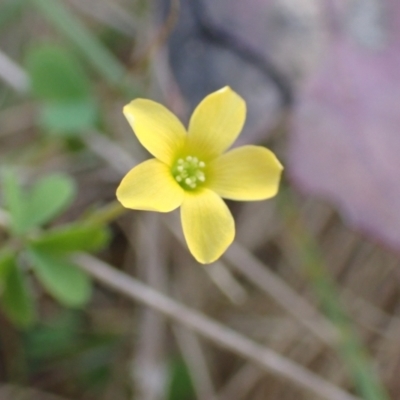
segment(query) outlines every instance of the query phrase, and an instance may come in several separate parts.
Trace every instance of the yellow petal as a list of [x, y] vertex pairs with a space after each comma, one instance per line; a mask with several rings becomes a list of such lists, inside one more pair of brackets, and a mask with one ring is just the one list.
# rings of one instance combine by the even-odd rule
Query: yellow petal
[[132, 127], [138, 139], [145, 148], [154, 156], [165, 163], [171, 165], [175, 158], [177, 153], [182, 149], [186, 139], [186, 132], [184, 127], [177, 117], [166, 108], [160, 104], [146, 99], [136, 99], [124, 107], [123, 112], [128, 121]]
[[241, 131], [245, 121], [246, 113], [246, 105], [243, 99], [229, 87], [225, 87], [205, 97], [195, 110], [190, 120], [188, 138], [188, 148], [189, 152], [207, 159], [212, 158], [224, 152], [234, 142]]
[[186, 192], [185, 196], [181, 209], [181, 215], [183, 230], [189, 249], [198, 262], [205, 264], [211, 263], [221, 256], [232, 242], [234, 238], [235, 232], [234, 220], [228, 208], [222, 199], [212, 191], [207, 189], [196, 192]]
[[168, 166], [156, 159], [151, 159], [142, 163], [130, 170], [120, 183], [116, 194], [118, 199], [124, 207], [132, 209], [165, 212], [172, 211], [181, 205], [184, 195], [183, 189], [176, 183], [171, 174]]
[[264, 147], [256, 146], [244, 146], [232, 150], [214, 160], [209, 166], [209, 171], [207, 177], [207, 187], [211, 189], [224, 198], [235, 200], [262, 200], [272, 197], [277, 193], [281, 174], [283, 167], [272, 152]]

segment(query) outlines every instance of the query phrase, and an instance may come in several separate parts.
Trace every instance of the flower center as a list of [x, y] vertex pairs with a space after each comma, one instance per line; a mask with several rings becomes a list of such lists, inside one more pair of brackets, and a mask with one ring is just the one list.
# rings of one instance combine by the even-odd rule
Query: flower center
[[187, 190], [192, 190], [203, 183], [206, 179], [204, 171], [205, 163], [196, 157], [188, 156], [184, 158], [179, 158], [172, 169], [172, 173], [175, 179], [180, 185], [183, 188]]

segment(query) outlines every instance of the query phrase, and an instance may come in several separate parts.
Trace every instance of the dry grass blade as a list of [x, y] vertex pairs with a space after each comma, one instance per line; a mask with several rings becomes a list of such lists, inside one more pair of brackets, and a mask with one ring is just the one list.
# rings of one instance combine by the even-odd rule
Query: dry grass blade
[[68, 0], [74, 7], [84, 14], [105, 24], [130, 37], [134, 38], [137, 33], [137, 28], [138, 22], [134, 15], [133, 15], [121, 7], [118, 3], [109, 1], [87, 0], [83, 2], [78, 0]]
[[198, 399], [199, 400], [218, 400], [217, 396], [216, 396], [211, 377], [198, 339], [193, 332], [180, 325], [174, 325], [173, 330], [176, 340], [186, 364], [188, 366], [193, 383]]
[[248, 363], [236, 372], [227, 384], [222, 389], [219, 393], [220, 400], [242, 400], [246, 398], [250, 391], [254, 386], [263, 376], [263, 372], [258, 368], [252, 364]]
[[[331, 346], [336, 346], [337, 342], [337, 334], [334, 326], [314, 307], [298, 294], [287, 284], [272, 272], [261, 262], [237, 242], [234, 242], [223, 257], [233, 267], [257, 287], [271, 297], [278, 304], [325, 343]], [[171, 218], [168, 226], [173, 234], [183, 243], [184, 239], [176, 221]]]
[[84, 254], [77, 254], [74, 261], [95, 279], [106, 286], [131, 299], [145, 304], [152, 307], [216, 343], [222, 347], [231, 351], [257, 364], [265, 370], [293, 383], [298, 386], [327, 400], [354, 400], [359, 399], [348, 393], [297, 364], [269, 349], [216, 322], [197, 311], [183, 305], [160, 293], [131, 277], [113, 268], [107, 264], [91, 256]]
[[29, 80], [24, 70], [20, 67], [5, 54], [0, 50], [0, 79], [4, 80], [6, 83], [16, 91], [20, 93], [26, 93], [29, 88]]
[[[132, 360], [132, 369], [133, 387], [138, 398], [145, 400], [156, 400], [163, 399], [167, 382], [167, 366], [165, 361], [167, 337], [167, 328], [164, 316], [155, 310], [145, 307], [140, 314], [134, 339], [136, 351]], [[164, 263], [165, 244], [160, 229], [157, 215], [149, 213], [143, 216], [137, 227], [138, 231], [137, 262], [139, 275], [148, 285], [161, 292], [167, 292], [168, 280]], [[158, 248], [156, 252], [146, 244], [150, 241]]]
[[221, 262], [217, 261], [207, 267], [205, 271], [213, 282], [226, 297], [234, 304], [239, 305], [244, 304], [248, 297], [246, 290], [234, 276], [228, 268]]
[[288, 312], [324, 342], [330, 345], [337, 344], [337, 333], [333, 325], [309, 303], [282, 280], [280, 279], [243, 247], [235, 241], [228, 250], [224, 257], [232, 266], [255, 285], [270, 296]]
[[96, 154], [108, 162], [111, 167], [117, 172], [124, 174], [131, 168], [136, 164], [136, 163], [132, 156], [125, 152], [121, 147], [114, 143], [106, 137], [98, 132], [93, 132], [89, 135], [84, 135], [83, 140], [88, 147]]

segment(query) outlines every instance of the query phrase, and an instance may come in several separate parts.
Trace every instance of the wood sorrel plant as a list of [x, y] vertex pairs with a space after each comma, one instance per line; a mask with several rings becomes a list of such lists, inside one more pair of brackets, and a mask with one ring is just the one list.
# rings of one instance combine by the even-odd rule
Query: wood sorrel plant
[[155, 157], [140, 164], [128, 172], [117, 189], [117, 198], [124, 207], [133, 209], [168, 212], [181, 206], [181, 216], [184, 235], [191, 253], [201, 263], [210, 263], [218, 259], [232, 242], [235, 234], [235, 227], [233, 218], [222, 198], [245, 201], [262, 200], [272, 197], [277, 193], [281, 174], [283, 167], [272, 152], [264, 147], [248, 145], [225, 152], [233, 143], [241, 131], [245, 121], [246, 107], [245, 101], [229, 87], [225, 87], [207, 96], [196, 108], [190, 120], [188, 132], [177, 118], [162, 105], [147, 99], [135, 99], [122, 110], [142, 145]]
[[76, 194], [75, 182], [67, 175], [56, 173], [45, 176], [32, 183], [29, 188], [23, 187], [20, 183], [14, 169], [0, 169], [1, 183], [0, 189], [5, 209], [1, 210], [5, 216], [2, 227], [7, 239], [0, 245], [0, 307], [7, 317], [18, 326], [25, 328], [35, 323], [36, 296], [32, 293], [30, 281], [30, 271], [34, 274], [37, 280], [50, 295], [64, 306], [81, 308], [90, 300], [92, 289], [90, 277], [77, 266], [73, 259], [74, 252], [98, 251], [107, 244], [109, 235], [103, 224], [86, 222], [83, 218], [72, 223], [54, 226], [52, 222], [72, 204]]

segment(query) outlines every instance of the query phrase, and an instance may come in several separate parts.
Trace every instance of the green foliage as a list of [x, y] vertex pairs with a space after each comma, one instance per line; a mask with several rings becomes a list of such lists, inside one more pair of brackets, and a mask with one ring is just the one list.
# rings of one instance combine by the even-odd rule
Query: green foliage
[[1, 295], [1, 305], [3, 310], [12, 322], [19, 326], [24, 328], [29, 326], [34, 322], [35, 314], [33, 304], [33, 299], [30, 293], [23, 275], [19, 269], [16, 260], [16, 256], [10, 252], [8, 252], [0, 257], [0, 268], [3, 287]]
[[62, 254], [57, 254], [51, 251], [47, 251], [32, 246], [28, 251], [28, 256], [32, 264], [33, 269], [38, 279], [47, 291], [62, 304], [69, 307], [80, 307], [87, 303], [91, 295], [91, 282], [87, 274], [73, 264], [67, 257]]
[[92, 95], [90, 81], [78, 60], [73, 54], [64, 48], [54, 44], [41, 44], [31, 48], [27, 54], [26, 65], [31, 81], [32, 93], [41, 101], [41, 122], [47, 128], [61, 134], [68, 135], [80, 134], [82, 130], [92, 127], [95, 123], [97, 112], [97, 104]]
[[31, 77], [32, 89], [36, 96], [40, 99], [46, 101], [61, 101], [74, 100], [78, 98], [88, 97], [90, 94], [90, 84], [79, 63], [67, 50], [56, 45], [50, 44], [44, 44], [31, 48], [28, 54], [26, 64]]
[[16, 234], [20, 234], [24, 231], [26, 215], [26, 205], [24, 201], [24, 197], [22, 189], [18, 183], [16, 175], [13, 171], [8, 169], [3, 171], [2, 178], [3, 195], [3, 199], [4, 203], [10, 214], [11, 223], [11, 227], [12, 231]]
[[91, 293], [91, 282], [87, 275], [73, 264], [69, 259], [70, 253], [80, 251], [96, 251], [103, 247], [107, 242], [109, 237], [107, 230], [97, 225], [88, 225], [76, 223], [48, 231], [37, 237], [29, 239], [29, 249], [28, 254], [37, 277], [49, 293], [61, 303], [70, 307], [81, 307], [89, 300]]
[[31, 229], [48, 222], [65, 210], [71, 203], [75, 195], [76, 190], [74, 182], [68, 176], [61, 174], [52, 174], [39, 180], [32, 186], [30, 190], [23, 190], [19, 184], [15, 173], [8, 169], [3, 175], [3, 188], [5, 204], [10, 214], [11, 220], [11, 226], [14, 233], [19, 235], [27, 232]]
[[72, 202], [76, 193], [76, 187], [74, 181], [64, 174], [51, 174], [37, 181], [33, 186], [28, 196], [29, 203], [27, 207], [29, 211], [27, 217], [27, 228], [30, 228], [44, 224], [50, 221], [55, 217], [62, 213]]
[[6, 25], [11, 24], [14, 20], [20, 13], [27, 0], [5, 0], [7, 1], [3, 1], [0, 7], [0, 28], [2, 28]]
[[[75, 352], [79, 344], [80, 340], [79, 335], [83, 328], [83, 322], [79, 310], [62, 310], [57, 314], [44, 322], [38, 324], [25, 335], [25, 340], [27, 356], [36, 363], [41, 364], [45, 360], [51, 358], [61, 358]], [[38, 367], [40, 369], [40, 365]]]
[[112, 85], [121, 85], [126, 74], [125, 68], [98, 40], [59, 0], [33, 0], [33, 2], [41, 13], [59, 30], [77, 47], [104, 79]]
[[48, 103], [42, 106], [41, 115], [41, 124], [46, 127], [52, 130], [56, 133], [60, 133], [64, 136], [69, 137], [81, 134], [82, 130], [93, 127], [97, 114], [97, 104], [91, 99], [78, 99], [72, 102], [62, 101], [58, 102]]
[[170, 400], [188, 400], [196, 398], [196, 394], [195, 394], [192, 381], [187, 367], [183, 360], [179, 359], [176, 359], [172, 361], [170, 368], [170, 382], [167, 399]]
[[84, 313], [72, 309], [62, 310], [37, 324], [24, 335], [24, 352], [29, 360], [32, 371], [34, 375], [46, 373], [46, 368], [50, 362], [52, 368], [58, 368], [67, 372], [60, 375], [59, 386], [71, 382], [74, 386], [81, 385], [87, 389], [98, 394], [96, 398], [101, 398], [104, 387], [112, 376], [111, 372], [115, 355], [115, 347], [121, 338], [116, 334], [100, 332], [95, 328], [88, 328]]
[[96, 251], [102, 248], [107, 243], [109, 236], [108, 231], [103, 228], [96, 225], [82, 225], [78, 223], [64, 226], [46, 232], [39, 237], [30, 240], [30, 243], [33, 244], [36, 249], [43, 250], [54, 253], [66, 253], [76, 251]]
[[0, 251], [0, 294], [4, 291], [5, 283], [6, 280], [10, 271], [13, 267], [13, 264], [15, 256], [14, 252], [10, 249], [9, 248], [5, 248]]
[[102, 248], [108, 241], [108, 232], [102, 224], [90, 223], [83, 221], [47, 230], [39, 229], [56, 217], [70, 205], [74, 198], [76, 190], [74, 182], [68, 176], [61, 174], [52, 174], [40, 179], [27, 189], [21, 187], [14, 171], [6, 170], [3, 175], [3, 196], [5, 205], [9, 212], [10, 219], [11, 237], [15, 237], [10, 243], [15, 250], [3, 250], [0, 254], [0, 289], [2, 305], [6, 313], [12, 321], [21, 326], [28, 326], [33, 320], [34, 316], [31, 297], [23, 275], [17, 266], [16, 260], [21, 258], [28, 261], [38, 280], [50, 295], [67, 307], [82, 307], [90, 299], [92, 286], [89, 277], [70, 260], [72, 252], [85, 251], [96, 251]]

